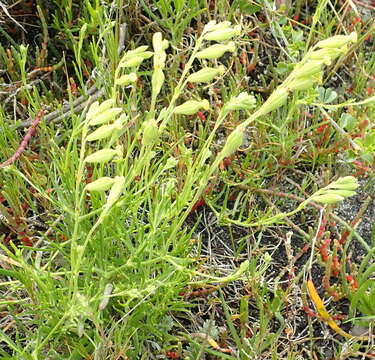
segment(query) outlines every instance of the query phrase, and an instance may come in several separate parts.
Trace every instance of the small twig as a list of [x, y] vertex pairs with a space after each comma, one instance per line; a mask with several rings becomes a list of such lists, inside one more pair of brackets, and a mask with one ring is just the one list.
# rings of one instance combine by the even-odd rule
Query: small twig
[[[272, 195], [291, 199], [300, 202], [304, 202], [306, 199], [296, 195], [267, 189], [260, 189], [251, 187], [247, 185], [238, 185], [239, 188], [250, 191], [259, 193], [263, 193]], [[347, 229], [353, 230], [353, 234], [364, 248], [368, 251], [370, 251], [370, 247], [360, 234], [348, 223], [336, 214], [332, 212], [330, 214], [332, 218], [340, 223]], [[324, 207], [312, 201], [310, 201], [307, 205], [316, 208], [314, 209], [322, 210]]]
[[[53, 111], [44, 117], [44, 122], [48, 123], [52, 122], [53, 123], [61, 121], [67, 117], [72, 115], [72, 113], [77, 113], [84, 109], [88, 105], [89, 105], [104, 94], [105, 90], [103, 89], [98, 89], [95, 84], [88, 90], [87, 94], [83, 95], [78, 98], [71, 104], [67, 104], [63, 105], [61, 109]], [[17, 125], [16, 124], [17, 128], [23, 128], [31, 125], [33, 120], [29, 119]], [[89, 97], [87, 100], [87, 95]]]
[[24, 27], [11, 16], [6, 6], [0, 1], [0, 6], [6, 15], [18, 26], [26, 33], [26, 31]]
[[24, 137], [15, 153], [7, 160], [4, 162], [0, 164], [0, 168], [13, 164], [21, 155], [26, 148], [30, 140], [35, 134], [38, 126], [44, 114], [44, 110], [40, 110], [37, 114], [29, 129]]

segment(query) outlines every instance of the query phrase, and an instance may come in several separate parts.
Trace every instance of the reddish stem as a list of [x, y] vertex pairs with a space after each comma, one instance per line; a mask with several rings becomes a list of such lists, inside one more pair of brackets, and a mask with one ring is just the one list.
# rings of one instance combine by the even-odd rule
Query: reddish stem
[[44, 110], [40, 110], [37, 114], [35, 118], [23, 139], [22, 140], [18, 148], [15, 152], [9, 159], [4, 162], [0, 164], [0, 168], [13, 164], [21, 155], [26, 148], [30, 140], [35, 134], [38, 126], [44, 114]]

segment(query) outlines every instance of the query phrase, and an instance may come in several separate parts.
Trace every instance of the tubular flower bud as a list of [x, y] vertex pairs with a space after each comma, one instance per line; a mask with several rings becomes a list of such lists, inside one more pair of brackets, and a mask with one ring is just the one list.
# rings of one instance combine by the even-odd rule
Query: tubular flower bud
[[192, 115], [196, 113], [200, 110], [202, 109], [207, 110], [209, 109], [209, 104], [208, 100], [204, 99], [199, 101], [194, 100], [190, 100], [176, 107], [173, 112], [176, 114], [185, 115]]
[[194, 83], [207, 82], [209, 82], [213, 80], [216, 76], [221, 75], [225, 72], [225, 69], [223, 65], [221, 65], [217, 68], [215, 68], [207, 67], [200, 70], [199, 71], [188, 76], [187, 81]]
[[90, 120], [95, 113], [97, 113], [99, 107], [99, 103], [100, 102], [97, 101], [93, 102], [89, 108], [87, 113], [86, 116], [86, 120]]
[[224, 21], [217, 24], [215, 20], [212, 20], [206, 24], [204, 28], [204, 32], [214, 31], [219, 30], [225, 29], [230, 27], [231, 23], [230, 21]]
[[147, 50], [148, 46], [146, 44], [145, 46], [141, 46], [137, 48], [126, 52], [123, 57], [120, 61], [121, 62], [132, 57], [133, 56], [140, 56], [139, 54], [143, 53]]
[[144, 58], [140, 56], [134, 56], [136, 57], [131, 57], [131, 58], [119, 63], [119, 67], [122, 68], [132, 67], [136, 67], [138, 66], [143, 62]]
[[156, 69], [155, 69], [152, 76], [152, 91], [154, 96], [155, 96], [160, 93], [160, 91], [165, 79], [165, 76], [163, 72], [160, 68]]
[[306, 78], [314, 75], [320, 72], [325, 61], [321, 60], [311, 60], [304, 64], [300, 67], [297, 67], [292, 73], [292, 75], [295, 79], [301, 77]]
[[104, 163], [112, 160], [112, 159], [117, 153], [117, 151], [112, 149], [103, 149], [96, 152], [95, 152], [87, 157], [86, 157], [84, 161], [90, 163]]
[[108, 123], [114, 119], [118, 114], [122, 112], [122, 108], [110, 108], [101, 113], [100, 113], [89, 121], [89, 124], [90, 126], [99, 125], [103, 124]]
[[154, 51], [157, 53], [162, 51], [165, 44], [163, 44], [163, 41], [161, 32], [158, 32], [153, 35], [153, 37], [152, 42]]
[[119, 125], [117, 124], [113, 124], [111, 125], [103, 125], [87, 136], [86, 140], [89, 141], [94, 141], [98, 140], [103, 139], [112, 135], [115, 131], [119, 129]]
[[121, 176], [116, 176], [115, 178], [107, 199], [106, 208], [108, 208], [112, 206], [118, 199], [121, 195], [124, 189], [125, 183], [125, 177]]
[[104, 101], [99, 105], [98, 109], [98, 113], [100, 113], [110, 108], [114, 105], [115, 105], [115, 100], [113, 99], [108, 99]]
[[103, 192], [109, 189], [113, 184], [115, 180], [113, 178], [107, 177], [102, 177], [86, 185], [85, 188], [88, 191]]
[[119, 65], [122, 66], [120, 65], [131, 59], [140, 57], [144, 59], [147, 59], [153, 56], [154, 54], [153, 52], [149, 51], [138, 51], [138, 49], [144, 50], [142, 49], [147, 49], [147, 46], [143, 46], [131, 51], [127, 52], [120, 61]]
[[347, 177], [342, 177], [332, 183], [325, 188], [332, 188], [348, 190], [354, 190], [358, 188], [359, 186], [358, 180], [355, 177], [351, 176], [345, 176]]
[[154, 119], [150, 119], [144, 123], [143, 126], [143, 131], [142, 144], [145, 146], [151, 146], [155, 144], [159, 138], [159, 130], [156, 122]]
[[254, 96], [251, 95], [245, 92], [241, 92], [237, 97], [232, 97], [229, 101], [225, 106], [225, 109], [229, 111], [238, 110], [246, 110], [251, 109], [255, 107], [256, 100], [255, 100]]
[[328, 58], [331, 60], [333, 60], [338, 56], [346, 52], [346, 46], [339, 48], [324, 48], [314, 51], [310, 54], [309, 59], [315, 60], [319, 60], [324, 61], [324, 59]]
[[135, 83], [136, 82], [138, 78], [135, 72], [132, 73], [124, 75], [123, 74], [120, 78], [116, 79], [115, 84], [117, 85], [124, 86]]
[[112, 107], [115, 103], [116, 102], [112, 99], [109, 99], [104, 101], [100, 104], [100, 106], [98, 101], [95, 101], [90, 107], [86, 116], [86, 120], [88, 120], [88, 121], [94, 117], [94, 116], [99, 114]]
[[312, 197], [311, 201], [312, 200], [320, 203], [327, 204], [333, 204], [338, 202], [344, 200], [344, 197], [337, 194], [328, 193], [328, 194], [319, 195]]
[[160, 53], [157, 53], [154, 57], [154, 69], [163, 69], [165, 68], [166, 54], [164, 51]]
[[316, 44], [317, 47], [322, 48], [338, 48], [343, 46], [351, 42], [355, 43], [356, 42], [358, 37], [356, 32], [353, 32], [349, 35], [337, 35], [324, 40], [320, 41]]
[[227, 157], [228, 157], [238, 150], [241, 145], [242, 145], [244, 136], [244, 129], [242, 125], [236, 127], [233, 132], [229, 135], [225, 144], [223, 148], [219, 154], [220, 159]]
[[332, 193], [345, 197], [345, 198], [348, 197], [355, 195], [356, 195], [356, 192], [351, 190], [335, 189], [334, 190], [330, 190], [329, 193]]
[[206, 59], [216, 59], [220, 57], [226, 52], [228, 52], [228, 51], [233, 53], [235, 50], [235, 45], [234, 41], [229, 43], [224, 45], [225, 44], [216, 44], [209, 47], [203, 50], [199, 51], [196, 55], [197, 58]]
[[306, 90], [310, 88], [314, 85], [315, 81], [315, 79], [311, 78], [298, 78], [293, 80], [285, 86], [291, 91], [301, 91]]
[[282, 87], [276, 89], [261, 107], [259, 110], [262, 115], [264, 115], [280, 107], [286, 103], [288, 95], [288, 91], [286, 88]]
[[216, 42], [224, 41], [228, 40], [235, 36], [237, 36], [241, 34], [241, 27], [242, 26], [238, 25], [232, 28], [225, 28], [217, 30], [212, 31], [203, 36], [205, 40], [207, 40], [218, 41]]

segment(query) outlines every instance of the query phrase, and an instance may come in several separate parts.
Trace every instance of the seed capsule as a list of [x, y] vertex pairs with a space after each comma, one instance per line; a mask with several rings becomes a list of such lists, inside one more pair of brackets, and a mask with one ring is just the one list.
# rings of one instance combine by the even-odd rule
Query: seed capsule
[[84, 161], [90, 163], [104, 163], [112, 160], [112, 159], [117, 153], [117, 151], [112, 149], [102, 149], [88, 156]]
[[173, 112], [176, 114], [185, 115], [191, 115], [195, 114], [200, 110], [202, 109], [207, 110], [209, 109], [209, 104], [208, 100], [204, 99], [205, 100], [198, 101], [194, 100], [190, 100], [176, 107]]
[[207, 67], [200, 70], [199, 71], [188, 76], [187, 81], [190, 82], [195, 83], [208, 82], [212, 81], [215, 77], [224, 73], [225, 69], [223, 65], [222, 65], [217, 68], [215, 68]]
[[85, 188], [88, 191], [103, 192], [109, 189], [113, 184], [115, 180], [113, 178], [107, 177], [102, 177], [86, 185]]

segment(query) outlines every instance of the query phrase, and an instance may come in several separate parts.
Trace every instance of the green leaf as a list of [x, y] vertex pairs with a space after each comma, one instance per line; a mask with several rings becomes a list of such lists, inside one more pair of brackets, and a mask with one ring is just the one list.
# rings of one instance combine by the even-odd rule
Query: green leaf
[[320, 87], [318, 87], [317, 90], [318, 94], [318, 98], [321, 103], [328, 104], [333, 102], [337, 97], [338, 96], [336, 92], [330, 88], [324, 89], [326, 88]]
[[340, 118], [339, 123], [340, 126], [347, 131], [349, 131], [349, 132], [353, 130], [357, 124], [357, 119], [355, 118], [351, 115], [347, 113], [343, 113]]

